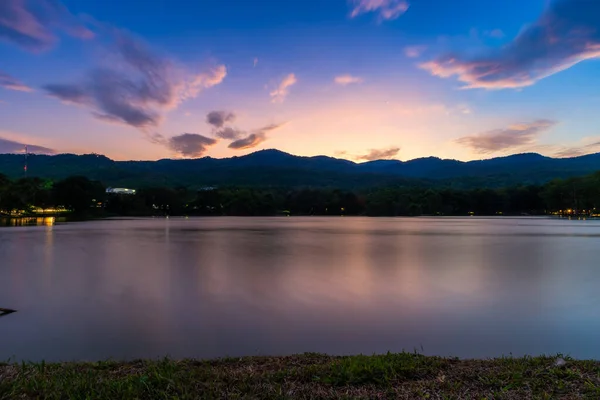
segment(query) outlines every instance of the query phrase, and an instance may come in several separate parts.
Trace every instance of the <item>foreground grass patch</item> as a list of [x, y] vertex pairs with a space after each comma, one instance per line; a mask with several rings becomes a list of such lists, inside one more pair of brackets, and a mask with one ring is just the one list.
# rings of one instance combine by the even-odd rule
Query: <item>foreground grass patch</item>
[[164, 360], [152, 361], [45, 364], [0, 364], [0, 399], [194, 399], [235, 398], [270, 399], [296, 398], [307, 399], [359, 398], [420, 399], [576, 399], [582, 398], [600, 399], [600, 362], [567, 360], [563, 365], [556, 365], [557, 357], [507, 358], [492, 360], [458, 360], [401, 353], [372, 356], [335, 357], [313, 354], [285, 357], [255, 357], [206, 361], [185, 360], [181, 361]]

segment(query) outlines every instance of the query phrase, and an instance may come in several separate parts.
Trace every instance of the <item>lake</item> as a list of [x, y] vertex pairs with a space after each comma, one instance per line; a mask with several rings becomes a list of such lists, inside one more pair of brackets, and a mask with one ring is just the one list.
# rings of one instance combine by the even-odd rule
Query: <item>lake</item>
[[600, 221], [533, 218], [219, 218], [122, 219], [56, 224], [54, 220], [42, 219], [38, 226], [0, 227], [0, 307], [18, 309], [17, 313], [0, 318], [0, 360], [90, 360], [174, 357], [212, 358], [225, 356], [276, 355], [309, 352], [336, 354], [366, 354], [417, 350], [423, 354], [480, 358], [510, 355], [569, 354], [578, 358], [600, 358], [598, 335], [600, 331]]

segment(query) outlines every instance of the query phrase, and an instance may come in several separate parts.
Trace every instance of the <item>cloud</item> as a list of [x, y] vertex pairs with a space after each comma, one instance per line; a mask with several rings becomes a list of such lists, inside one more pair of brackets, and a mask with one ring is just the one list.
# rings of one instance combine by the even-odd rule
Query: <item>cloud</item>
[[29, 144], [11, 140], [0, 137], [0, 154], [11, 153], [25, 153], [25, 146], [27, 146], [27, 150], [29, 153], [42, 154], [56, 154], [56, 151], [52, 149], [46, 147], [34, 145]]
[[480, 154], [487, 154], [517, 148], [522, 146], [534, 144], [538, 136], [542, 133], [548, 130], [558, 123], [550, 120], [538, 120], [530, 123], [518, 124], [512, 125], [504, 129], [497, 129], [457, 139], [456, 142], [471, 149]]
[[238, 150], [253, 148], [257, 146], [263, 142], [267, 140], [267, 133], [271, 131], [275, 130], [281, 127], [281, 124], [273, 124], [264, 127], [255, 131], [249, 135], [243, 138], [234, 141], [229, 144], [228, 148]]
[[0, 72], [0, 87], [11, 90], [29, 92], [33, 91], [33, 89], [27, 86], [13, 77], [1, 71]]
[[183, 134], [169, 138], [165, 143], [169, 149], [185, 157], [199, 157], [203, 156], [210, 146], [216, 145], [217, 140], [212, 138], [206, 137], [202, 135], [193, 133], [183, 133]]
[[392, 101], [393, 102], [385, 102], [389, 105], [385, 108], [390, 110], [394, 115], [423, 118], [430, 118], [438, 116], [467, 115], [474, 113], [473, 109], [469, 104], [463, 103], [448, 105], [441, 103], [436, 103], [417, 105], [408, 105], [404, 103], [399, 104]]
[[469, 105], [465, 104], [458, 104], [455, 108], [456, 111], [462, 114], [472, 114], [473, 111]]
[[392, 20], [397, 18], [404, 14], [409, 9], [409, 3], [405, 0], [350, 0], [353, 8], [350, 16], [353, 18], [365, 13], [374, 12], [378, 12], [380, 20]]
[[231, 141], [228, 147], [232, 149], [246, 149], [255, 147], [266, 140], [267, 140], [267, 133], [280, 127], [282, 124], [272, 124], [256, 130], [248, 134], [243, 130], [236, 127], [226, 126], [228, 122], [233, 122], [236, 118], [235, 113], [226, 111], [212, 111], [207, 114], [206, 122], [213, 126], [212, 134], [218, 138]]
[[600, 2], [591, 0], [554, 0], [535, 22], [527, 26], [508, 45], [472, 56], [457, 54], [446, 54], [434, 60], [421, 64], [422, 68], [434, 75], [444, 78], [456, 76], [459, 81], [465, 83], [464, 88], [500, 89], [511, 88], [519, 88], [532, 85], [542, 79], [569, 68], [582, 61], [600, 57]]
[[570, 158], [582, 156], [599, 152], [600, 150], [600, 141], [596, 141], [591, 143], [583, 144], [576, 146], [564, 146], [559, 148], [553, 155], [554, 157], [563, 158]]
[[225, 126], [227, 123], [235, 121], [236, 117], [235, 113], [226, 111], [212, 111], [207, 114], [206, 122], [214, 127], [213, 132], [214, 135], [220, 138], [228, 140], [236, 140], [245, 134], [245, 132], [237, 128]]
[[279, 103], [283, 102], [289, 93], [289, 88], [298, 82], [295, 74], [291, 73], [284, 78], [276, 89], [270, 92], [270, 94], [273, 103]]
[[404, 48], [404, 53], [407, 57], [412, 58], [417, 58], [421, 56], [426, 50], [428, 46], [408, 46]]
[[85, 88], [81, 86], [66, 84], [48, 84], [43, 87], [46, 92], [51, 96], [55, 97], [59, 99], [63, 102], [67, 104], [85, 104], [92, 105], [93, 101], [92, 97], [88, 94]]
[[238, 139], [245, 134], [245, 132], [236, 128], [230, 127], [225, 127], [221, 129], [219, 129], [214, 131], [214, 133], [217, 137], [228, 140], [236, 140]]
[[494, 29], [488, 32], [486, 30], [486, 34], [491, 37], [494, 38], [500, 39], [505, 37], [506, 36], [504, 32], [500, 29]]
[[78, 18], [71, 14], [65, 6], [58, 0], [0, 0], [0, 39], [17, 45], [29, 51], [37, 52], [47, 50], [55, 45], [59, 41], [55, 31], [61, 31], [71, 36], [86, 39], [94, 37], [93, 32], [86, 28]]
[[392, 147], [384, 149], [371, 149], [368, 153], [354, 157], [358, 160], [368, 161], [372, 161], [386, 159], [390, 159], [398, 155], [401, 149], [398, 147]]
[[351, 84], [355, 84], [362, 83], [364, 80], [360, 77], [354, 76], [347, 74], [335, 77], [334, 81], [338, 84], [344, 86]]
[[87, 106], [95, 117], [103, 121], [124, 124], [140, 129], [154, 128], [160, 125], [166, 112], [175, 108], [183, 101], [197, 96], [202, 90], [219, 84], [226, 77], [226, 68], [220, 65], [207, 71], [190, 73], [177, 65], [171, 60], [153, 53], [143, 42], [120, 30], [114, 30], [115, 52], [120, 60], [121, 68], [103, 67], [96, 68], [89, 72], [83, 82], [72, 84], [49, 84], [42, 87], [49, 95], [67, 103]]
[[259, 61], [259, 60], [258, 58], [254, 58], [253, 62], [253, 66], [256, 67]]
[[227, 75], [227, 68], [223, 65], [219, 65], [207, 71], [203, 72], [191, 77], [189, 81], [184, 83], [184, 89], [182, 92], [182, 100], [190, 98], [195, 98], [202, 90], [221, 84]]
[[212, 125], [217, 128], [220, 128], [224, 126], [226, 122], [233, 122], [236, 118], [235, 114], [231, 112], [221, 111], [212, 111], [207, 114], [206, 120], [208, 124]]
[[262, 132], [257, 133], [253, 133], [244, 138], [235, 141], [229, 144], [228, 148], [238, 150], [243, 149], [247, 149], [255, 147], [266, 140], [266, 135]]
[[585, 154], [584, 150], [581, 148], [571, 147], [573, 148], [564, 148], [554, 153], [554, 157], [559, 158], [572, 158], [581, 156]]

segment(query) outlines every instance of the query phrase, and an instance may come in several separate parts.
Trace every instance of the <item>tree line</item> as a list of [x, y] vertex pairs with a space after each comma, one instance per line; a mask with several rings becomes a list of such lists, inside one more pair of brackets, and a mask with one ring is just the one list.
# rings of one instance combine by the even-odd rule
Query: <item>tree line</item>
[[126, 216], [166, 215], [215, 216], [334, 215], [402, 216], [439, 215], [456, 216], [473, 214], [478, 215], [543, 215], [551, 213], [592, 213], [597, 207], [600, 211], [600, 172], [583, 177], [553, 180], [543, 185], [533, 186], [517, 186], [498, 189], [481, 188], [477, 189], [460, 189], [449, 187], [430, 187], [403, 185], [383, 187], [365, 190], [348, 190], [319, 187], [285, 188], [267, 187], [225, 187], [201, 189], [154, 187], [139, 188], [135, 195], [106, 194], [106, 187], [100, 182], [77, 176], [55, 181], [31, 177], [12, 180], [0, 174], [0, 213], [8, 215], [33, 213], [48, 210], [64, 209], [77, 214], [117, 215]]

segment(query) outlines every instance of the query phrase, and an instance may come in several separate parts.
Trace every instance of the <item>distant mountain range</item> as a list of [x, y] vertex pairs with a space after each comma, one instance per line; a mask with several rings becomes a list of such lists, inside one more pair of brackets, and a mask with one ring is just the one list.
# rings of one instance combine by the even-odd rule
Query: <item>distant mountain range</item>
[[[30, 155], [28, 159], [28, 175], [52, 179], [59, 179], [74, 175], [82, 175], [102, 181], [105, 185], [134, 187], [151, 186], [181, 186], [196, 187], [222, 185], [274, 186], [302, 186], [363, 187], [401, 184], [424, 185], [449, 185], [457, 187], [495, 187], [522, 184], [540, 184], [552, 179], [584, 175], [600, 170], [600, 153], [573, 158], [557, 159], [529, 153], [478, 161], [463, 162], [432, 157], [415, 159], [410, 161], [382, 160], [360, 163], [323, 156], [309, 157], [296, 156], [276, 150], [263, 150], [245, 156], [219, 159], [207, 157], [198, 159], [143, 161], [114, 161], [102, 155], [82, 155], [64, 154], [51, 156], [43, 155]], [[16, 178], [24, 175], [23, 167], [24, 155], [2, 154], [0, 158], [0, 173]]]

